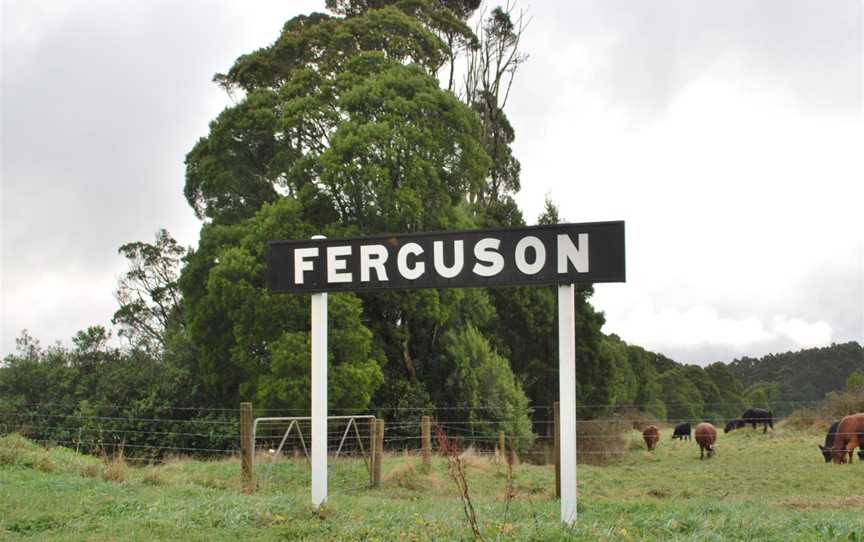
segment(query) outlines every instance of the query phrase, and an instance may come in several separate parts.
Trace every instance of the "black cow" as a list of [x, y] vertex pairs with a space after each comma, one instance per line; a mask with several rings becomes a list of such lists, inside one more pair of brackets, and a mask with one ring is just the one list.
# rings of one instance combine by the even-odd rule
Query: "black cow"
[[769, 426], [773, 429], [773, 415], [771, 411], [757, 408], [750, 408], [743, 414], [741, 419], [733, 420], [729, 421], [724, 429], [725, 433], [745, 426], [750, 423], [755, 431], [757, 424], [763, 424], [764, 428], [763, 433], [766, 433]]
[[675, 426], [672, 439], [691, 440], [691, 425], [688, 421], [684, 423], [681, 423]]
[[[830, 463], [832, 458], [832, 450], [836, 434], [840, 421], [838, 420], [831, 425], [826, 436], [824, 446], [820, 445], [819, 446], [826, 463]], [[859, 456], [861, 456], [861, 451], [859, 451]], [[864, 459], [863, 455], [861, 459]]]

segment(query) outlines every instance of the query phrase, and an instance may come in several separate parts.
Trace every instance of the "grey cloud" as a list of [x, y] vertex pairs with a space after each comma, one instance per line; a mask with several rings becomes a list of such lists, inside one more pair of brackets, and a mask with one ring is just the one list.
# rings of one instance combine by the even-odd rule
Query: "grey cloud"
[[200, 225], [183, 198], [184, 156], [207, 130], [208, 123], [231, 101], [210, 81], [214, 73], [227, 70], [236, 58], [276, 39], [279, 27], [293, 14], [323, 8], [323, 0], [247, 4], [208, 0], [129, 2], [101, 0], [70, 0], [61, 6], [39, 5], [25, 1], [3, 3], [2, 97], [0, 101], [0, 222], [0, 357], [14, 349], [14, 338], [24, 326], [46, 343], [66, 339], [91, 323], [107, 324], [116, 306], [111, 295], [125, 264], [116, 249], [125, 242], [152, 239], [157, 228], [166, 227], [182, 244], [195, 245]]
[[[124, 242], [151, 239], [158, 227], [166, 227], [187, 244], [195, 241], [198, 226], [182, 195], [184, 154], [204, 132], [218, 92], [209, 81], [214, 71], [225, 68], [225, 52], [213, 48], [213, 34], [208, 35], [207, 26], [228, 27], [230, 22], [209, 16], [204, 4], [111, 4], [70, 11], [66, 18], [31, 42], [6, 46], [3, 51], [2, 134], [2, 231], [0, 235], [3, 298], [2, 353], [9, 352], [20, 327], [66, 331], [45, 339], [63, 339], [90, 323], [106, 323], [112, 314], [111, 295], [117, 274], [123, 263], [116, 249]], [[39, 296], [58, 296], [70, 302], [59, 314], [43, 314], [38, 325], [25, 321], [16, 303], [34, 304], [47, 303]], [[88, 278], [68, 283], [68, 291], [38, 291], [39, 280], [51, 276]], [[100, 300], [96, 304], [80, 303], [78, 290]]]
[[[612, 58], [611, 89], [620, 100], [658, 109], [668, 104], [671, 95], [727, 55], [745, 73], [754, 74], [757, 79], [774, 79], [812, 108], [848, 110], [861, 106], [861, 3], [853, 0], [832, 2], [765, 0], [718, 2], [710, 0], [674, 2], [655, 0], [628, 6], [632, 19], [630, 30], [616, 46]], [[605, 3], [617, 20], [622, 10], [615, 10], [616, 3]]]
[[824, 321], [830, 325], [833, 340], [837, 342], [857, 341], [864, 344], [864, 260], [850, 261], [846, 257], [837, 262], [813, 268], [796, 279], [778, 276], [774, 280], [783, 286], [779, 291], [770, 284], [763, 288], [760, 283], [742, 284], [737, 292], [731, 295], [711, 297], [707, 292], [700, 292], [701, 299], [696, 303], [709, 303], [720, 313], [732, 319], [741, 319], [762, 314], [769, 324], [774, 315], [811, 322]]
[[718, 345], [703, 345], [691, 347], [671, 347], [657, 350], [662, 354], [680, 363], [704, 366], [717, 362], [729, 363], [736, 359], [746, 357], [757, 358], [772, 353], [779, 353], [802, 350], [802, 347], [792, 341], [779, 339], [749, 346], [745, 351], [738, 350]]
[[[635, 114], [660, 115], [686, 86], [724, 60], [740, 71], [741, 83], [749, 86], [767, 82], [785, 87], [801, 101], [803, 107], [841, 114], [859, 110], [862, 104], [862, 4], [856, 0], [817, 1], [809, 0], [745, 0], [722, 2], [715, 0], [646, 0], [632, 1], [596, 0], [560, 3], [545, 2], [529, 6], [534, 19], [525, 40], [526, 49], [533, 55], [517, 84], [524, 95], [531, 98], [551, 88], [530, 88], [536, 80], [549, 81], [545, 74], [555, 73], [553, 86], [561, 87], [577, 76], [581, 85], [591, 85], [611, 97], [618, 106]], [[573, 54], [581, 45], [591, 51], [588, 59]], [[549, 108], [554, 104], [540, 103], [539, 108]], [[516, 109], [530, 102], [524, 98]]]

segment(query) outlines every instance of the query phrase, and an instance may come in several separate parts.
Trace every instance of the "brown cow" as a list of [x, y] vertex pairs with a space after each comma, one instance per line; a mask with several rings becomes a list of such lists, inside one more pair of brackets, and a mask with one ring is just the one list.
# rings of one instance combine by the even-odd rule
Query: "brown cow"
[[860, 446], [864, 446], [864, 413], [859, 413], [846, 416], [841, 420], [836, 433], [832, 449], [832, 456], [834, 463], [845, 463], [848, 454], [849, 463], [852, 463], [854, 449]]
[[659, 431], [657, 427], [653, 425], [649, 425], [643, 432], [643, 438], [649, 451], [653, 451], [656, 445], [660, 438]]
[[700, 460], [704, 458], [704, 453], [707, 449], [709, 460], [716, 452], [714, 445], [716, 441], [717, 435], [716, 429], [712, 424], [705, 422], [698, 424], [695, 430], [695, 439], [700, 448]]

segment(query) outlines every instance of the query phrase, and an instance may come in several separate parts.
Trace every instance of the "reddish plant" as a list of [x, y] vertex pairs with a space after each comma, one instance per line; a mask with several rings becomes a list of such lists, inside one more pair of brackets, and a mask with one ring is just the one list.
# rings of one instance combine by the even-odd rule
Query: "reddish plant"
[[463, 507], [463, 511], [472, 533], [476, 539], [484, 540], [480, 531], [474, 508], [470, 497], [469, 486], [464, 463], [459, 452], [458, 442], [449, 439], [441, 426], [436, 424], [436, 436], [441, 453], [448, 459], [448, 474], [457, 486]]

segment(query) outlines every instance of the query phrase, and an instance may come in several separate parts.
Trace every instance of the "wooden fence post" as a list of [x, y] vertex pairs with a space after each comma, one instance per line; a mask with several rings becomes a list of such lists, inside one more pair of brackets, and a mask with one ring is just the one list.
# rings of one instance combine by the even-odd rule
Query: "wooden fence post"
[[505, 431], [498, 431], [498, 453], [501, 460], [506, 461], [505, 435]]
[[377, 462], [377, 418], [373, 418], [369, 420], [369, 448], [368, 446], [370, 457], [370, 483], [374, 488], [375, 484], [375, 466]]
[[431, 420], [429, 416], [423, 416], [421, 422], [422, 448], [422, 462], [425, 468], [429, 468], [431, 465]]
[[251, 490], [252, 486], [252, 476], [254, 445], [252, 431], [252, 406], [251, 402], [242, 402], [240, 406], [240, 424], [241, 456], [241, 476], [243, 485], [247, 490]]
[[554, 427], [554, 454], [555, 476], [555, 490], [556, 498], [560, 498], [561, 494], [560, 461], [560, 427], [559, 402], [554, 402], [554, 417], [553, 421]]
[[384, 431], [385, 427], [384, 420], [378, 419], [376, 422], [375, 442], [376, 454], [376, 458], [373, 471], [373, 487], [379, 487], [381, 482], [381, 477], [383, 458]]

